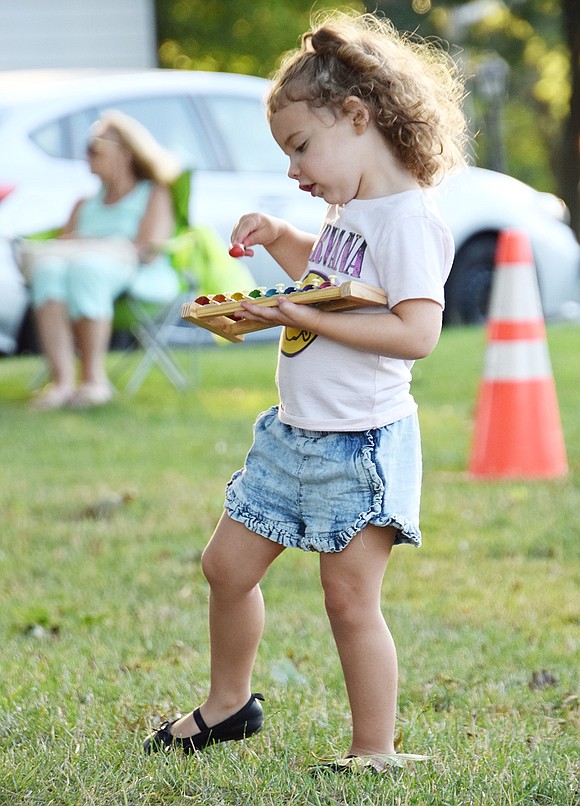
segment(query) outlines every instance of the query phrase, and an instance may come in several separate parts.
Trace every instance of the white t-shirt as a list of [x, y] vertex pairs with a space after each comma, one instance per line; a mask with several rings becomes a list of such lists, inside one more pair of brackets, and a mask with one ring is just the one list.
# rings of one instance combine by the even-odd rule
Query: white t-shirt
[[[452, 264], [454, 249], [451, 233], [436, 211], [428, 191], [412, 190], [378, 199], [354, 200], [343, 206], [330, 206], [322, 229], [314, 245], [304, 277], [336, 275], [337, 283], [355, 280], [384, 288], [390, 309], [403, 300], [422, 298], [433, 300], [444, 306], [444, 284]], [[309, 430], [332, 431], [362, 431], [387, 425], [415, 412], [417, 406], [410, 392], [412, 361], [390, 358], [356, 349], [308, 332], [286, 328], [282, 331], [276, 377], [280, 399], [279, 417], [283, 423]], [[393, 315], [384, 306], [356, 309], [358, 315]]]

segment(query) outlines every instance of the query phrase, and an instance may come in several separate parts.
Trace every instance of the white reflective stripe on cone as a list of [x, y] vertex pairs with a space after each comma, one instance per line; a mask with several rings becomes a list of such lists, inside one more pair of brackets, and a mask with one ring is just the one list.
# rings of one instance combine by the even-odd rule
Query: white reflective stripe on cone
[[494, 318], [511, 320], [528, 319], [535, 315], [542, 316], [542, 307], [534, 267], [522, 264], [520, 265], [500, 266], [494, 273], [489, 309]]
[[492, 342], [487, 346], [484, 368], [484, 378], [488, 380], [521, 381], [540, 379], [551, 377], [551, 364], [546, 341], [515, 340], [507, 342]]

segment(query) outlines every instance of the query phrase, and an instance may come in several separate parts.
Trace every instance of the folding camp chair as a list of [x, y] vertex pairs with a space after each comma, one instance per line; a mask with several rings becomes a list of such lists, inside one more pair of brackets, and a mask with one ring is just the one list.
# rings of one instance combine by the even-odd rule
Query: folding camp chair
[[191, 174], [185, 173], [171, 187], [176, 220], [176, 234], [162, 246], [180, 279], [180, 293], [168, 306], [159, 307], [143, 301], [128, 293], [116, 304], [114, 327], [119, 328], [123, 320], [143, 353], [125, 387], [130, 394], [136, 393], [153, 367], [157, 365], [177, 389], [185, 389], [196, 376], [195, 369], [186, 374], [175, 357], [177, 351], [186, 349], [190, 364], [195, 363], [196, 353], [195, 346], [212, 342], [207, 333], [184, 322], [180, 316], [182, 305], [200, 294], [215, 294], [230, 289], [254, 288], [254, 279], [243, 263], [230, 257], [225, 245], [210, 227], [188, 225], [189, 200], [191, 189]]
[[[153, 367], [157, 366], [177, 389], [185, 389], [195, 381], [196, 369], [185, 372], [176, 357], [176, 350], [186, 348], [190, 366], [196, 364], [195, 346], [208, 341], [207, 333], [181, 321], [180, 313], [183, 302], [189, 301], [199, 294], [217, 293], [225, 289], [252, 288], [254, 283], [252, 276], [241, 262], [230, 258], [225, 245], [213, 231], [206, 227], [189, 225], [188, 220], [192, 173], [186, 170], [170, 187], [176, 223], [174, 236], [166, 241], [162, 246], [179, 277], [180, 290], [176, 298], [168, 304], [160, 304], [141, 299], [128, 291], [115, 302], [113, 326], [114, 333], [129, 332], [136, 346], [142, 349], [143, 353], [125, 385], [126, 392], [135, 394]], [[127, 357], [132, 352], [130, 365], [134, 365], [134, 349], [124, 351], [123, 358], [112, 371], [114, 382], [122, 375], [123, 366], [128, 367]], [[34, 240], [57, 238], [60, 230], [54, 229], [30, 236]], [[32, 387], [41, 384], [46, 376], [44, 372], [33, 380]]]
[[[173, 353], [173, 348], [184, 345], [184, 341], [175, 337], [180, 321], [181, 305], [194, 294], [197, 284], [193, 273], [192, 234], [189, 224], [189, 205], [192, 177], [191, 172], [185, 171], [170, 186], [176, 225], [174, 236], [164, 243], [161, 248], [168, 256], [179, 278], [180, 291], [176, 298], [167, 304], [160, 304], [141, 299], [133, 293], [127, 292], [116, 301], [113, 324], [113, 332], [128, 331], [133, 338], [135, 347], [143, 349], [143, 353], [124, 387], [129, 394], [135, 394], [155, 364], [177, 389], [183, 390], [193, 383], [195, 377], [192, 372], [185, 373]], [[119, 375], [120, 363], [113, 370], [113, 375]], [[195, 356], [191, 352], [189, 364], [195, 362]], [[129, 350], [123, 356], [127, 357]]]
[[[125, 361], [129, 356], [133, 359], [135, 347], [143, 351], [124, 388], [130, 394], [135, 394], [154, 366], [157, 366], [177, 389], [183, 390], [195, 383], [195, 351], [191, 349], [196, 344], [195, 333], [189, 338], [179, 332], [185, 330], [180, 324], [180, 313], [183, 303], [195, 296], [195, 284], [185, 282], [185, 290], [181, 291], [177, 298], [167, 305], [161, 306], [146, 302], [127, 294], [116, 305], [115, 312], [114, 329], [128, 331], [134, 339], [131, 347], [124, 351], [123, 358], [113, 369], [113, 379], [120, 377], [122, 365], [128, 365], [130, 361]], [[188, 358], [189, 370], [185, 371], [175, 355], [177, 348], [189, 348]]]

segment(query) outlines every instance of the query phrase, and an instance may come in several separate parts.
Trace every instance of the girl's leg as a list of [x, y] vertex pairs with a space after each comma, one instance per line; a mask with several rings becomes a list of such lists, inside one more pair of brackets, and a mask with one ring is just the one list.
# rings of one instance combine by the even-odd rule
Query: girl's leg
[[397, 700], [397, 659], [394, 643], [380, 609], [380, 602], [382, 581], [395, 536], [395, 529], [367, 526], [342, 552], [320, 555], [321, 578], [325, 596], [325, 604], [341, 662], [352, 714], [353, 734], [349, 753], [356, 755], [391, 754], [395, 752], [394, 735]]
[[[202, 557], [202, 568], [210, 586], [209, 617], [211, 655], [211, 683], [209, 696], [201, 708], [202, 717], [210, 728], [238, 711], [249, 700], [251, 693], [251, 676], [264, 625], [264, 605], [259, 583], [268, 568], [284, 547], [255, 534], [224, 513]], [[173, 724], [171, 731], [176, 737], [194, 736], [199, 730], [190, 713]]]

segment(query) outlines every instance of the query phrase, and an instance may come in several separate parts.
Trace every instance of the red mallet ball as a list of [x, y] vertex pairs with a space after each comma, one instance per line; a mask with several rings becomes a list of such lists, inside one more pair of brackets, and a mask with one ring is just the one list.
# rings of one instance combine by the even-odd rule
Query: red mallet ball
[[229, 250], [229, 254], [231, 257], [238, 258], [244, 256], [245, 252], [245, 249], [242, 244], [238, 243], [234, 243]]

